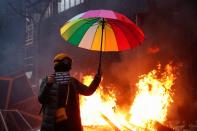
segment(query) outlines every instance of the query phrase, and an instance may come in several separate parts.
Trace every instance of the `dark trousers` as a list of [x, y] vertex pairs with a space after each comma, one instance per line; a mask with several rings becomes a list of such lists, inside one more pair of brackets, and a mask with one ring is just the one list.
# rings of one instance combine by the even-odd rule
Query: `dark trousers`
[[67, 121], [61, 121], [63, 122], [56, 123], [55, 128], [56, 131], [71, 131], [69, 126], [69, 122]]
[[81, 127], [80, 129], [79, 126], [74, 125], [74, 123], [68, 120], [67, 121], [63, 121], [58, 123], [56, 123], [55, 127], [55, 131], [82, 131]]

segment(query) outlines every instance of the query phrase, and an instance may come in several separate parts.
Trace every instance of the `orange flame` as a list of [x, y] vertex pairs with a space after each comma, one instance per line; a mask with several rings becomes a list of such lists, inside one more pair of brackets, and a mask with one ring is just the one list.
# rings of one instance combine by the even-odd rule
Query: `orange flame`
[[[171, 88], [174, 82], [175, 78], [173, 72], [173, 68], [171, 64], [168, 64], [165, 68], [165, 70], [162, 74], [161, 69], [161, 65], [159, 65], [157, 70], [155, 69], [150, 72], [139, 77], [139, 82], [136, 84], [137, 90], [133, 103], [131, 105], [130, 111], [126, 112], [123, 112], [117, 108], [116, 101], [116, 95], [113, 91], [109, 94], [105, 94], [103, 90], [103, 87], [101, 83], [96, 92], [91, 96], [80, 96], [82, 125], [87, 126], [93, 126], [98, 125], [103, 126], [103, 125], [107, 126], [109, 124], [104, 117], [107, 117], [113, 125], [114, 125], [120, 130], [125, 130], [123, 131], [132, 130], [155, 130], [154, 125], [156, 121], [157, 121], [163, 124], [166, 120], [168, 108], [173, 101], [173, 92]], [[85, 85], [89, 85], [93, 79], [93, 76], [89, 75], [83, 77], [83, 82]], [[129, 115], [131, 119], [126, 119]], [[106, 87], [109, 88], [111, 87]]]
[[[85, 96], [80, 96], [81, 108], [81, 112], [82, 124], [85, 125], [107, 125], [107, 124], [103, 118], [102, 118], [100, 113], [103, 112], [107, 113], [107, 114], [111, 113], [112, 110], [114, 106], [116, 106], [115, 100], [116, 102], [116, 100], [114, 96], [105, 96], [106, 99], [104, 100], [102, 97], [103, 92], [102, 91], [103, 86], [99, 86], [99, 87], [95, 93], [93, 95], [84, 97]], [[83, 77], [83, 83], [88, 86], [91, 82], [93, 80], [93, 76], [89, 75]]]
[[136, 85], [138, 89], [133, 103], [130, 110], [131, 118], [129, 122], [142, 127], [145, 127], [151, 130], [154, 130], [154, 125], [156, 121], [161, 122], [159, 123], [164, 123], [166, 120], [168, 108], [173, 101], [173, 93], [171, 88], [175, 79], [174, 75], [172, 72], [172, 67], [169, 63], [165, 68], [165, 72], [161, 73], [161, 65], [158, 66], [158, 70], [154, 70], [145, 75], [140, 76], [140, 80], [139, 81]]

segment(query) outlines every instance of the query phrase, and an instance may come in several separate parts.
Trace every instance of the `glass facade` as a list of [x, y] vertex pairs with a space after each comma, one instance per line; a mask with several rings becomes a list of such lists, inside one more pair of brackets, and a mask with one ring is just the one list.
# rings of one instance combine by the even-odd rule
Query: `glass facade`
[[58, 2], [58, 11], [59, 13], [64, 11], [70, 8], [80, 4], [84, 2], [84, 0], [60, 0], [60, 2]]

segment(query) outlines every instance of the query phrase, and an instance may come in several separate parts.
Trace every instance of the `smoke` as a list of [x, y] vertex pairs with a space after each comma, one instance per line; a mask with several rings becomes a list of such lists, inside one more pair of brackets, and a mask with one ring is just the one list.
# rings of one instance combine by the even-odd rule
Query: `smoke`
[[[177, 1], [172, 2], [166, 1], [158, 2], [158, 8], [154, 10], [145, 16], [143, 23], [142, 28], [145, 33], [145, 42], [139, 47], [130, 51], [126, 52], [120, 53], [120, 60], [117, 62], [115, 62], [108, 67], [106, 71], [106, 79], [111, 79], [111, 82], [115, 83], [118, 85], [116, 90], [121, 94], [118, 98], [120, 102], [118, 103], [125, 103], [125, 105], [131, 102], [135, 93], [135, 89], [134, 85], [137, 81], [138, 76], [151, 71], [159, 62], [163, 65], [167, 64], [169, 61], [173, 61], [179, 67], [177, 71], [177, 78], [174, 86], [173, 87], [175, 91], [174, 103], [169, 112], [169, 118], [179, 119], [184, 120], [190, 121], [196, 118], [194, 115], [197, 110], [195, 106], [196, 100], [196, 87], [195, 89], [196, 70], [195, 68], [197, 64], [194, 60], [196, 57], [196, 47], [195, 43], [197, 34], [195, 31], [197, 28], [195, 15], [195, 8], [190, 0], [189, 2]], [[150, 49], [157, 49], [157, 51], [153, 53], [150, 53]], [[132, 92], [133, 90], [133, 94], [129, 94], [128, 92]]]
[[[101, 4], [99, 1], [90, 1], [90, 5], [89, 9], [93, 9], [101, 7], [105, 9], [112, 9], [121, 12], [142, 12], [136, 8], [139, 8], [148, 11], [144, 15], [144, 19], [139, 20], [140, 27], [141, 27], [145, 34], [145, 40], [142, 45], [139, 46], [134, 49], [118, 53], [104, 53], [103, 56], [102, 70], [104, 78], [104, 84], [113, 84], [117, 86], [112, 89], [116, 92], [118, 99], [117, 103], [125, 109], [123, 110], [128, 110], [128, 106], [133, 100], [135, 93], [135, 84], [138, 80], [138, 76], [146, 73], [152, 70], [159, 62], [163, 65], [167, 64], [169, 61], [173, 61], [178, 64], [182, 64], [182, 67], [178, 70], [179, 74], [177, 77], [176, 83], [174, 87], [176, 91], [175, 94], [175, 107], [178, 115], [179, 113], [180, 107], [186, 110], [186, 103], [194, 103], [197, 94], [195, 94], [197, 85], [195, 80], [197, 77], [197, 70], [196, 54], [197, 48], [196, 41], [197, 35], [196, 31], [197, 27], [196, 22], [195, 1], [171, 0], [159, 1], [161, 0], [156, 0], [157, 9], [152, 10], [148, 10], [146, 0], [140, 1], [132, 1], [132, 5], [136, 5], [134, 10], [125, 0], [115, 2], [107, 1], [101, 6], [93, 6]], [[64, 41], [60, 36], [57, 38], [60, 26], [58, 22], [48, 19], [47, 22], [42, 23], [39, 41], [38, 46], [38, 50], [36, 53], [37, 74], [36, 74], [38, 78], [42, 78], [47, 75], [53, 72], [53, 65], [52, 63], [54, 55], [60, 52], [67, 52], [73, 59], [73, 75], [76, 72], [83, 72], [87, 73], [92, 72], [96, 73], [98, 64], [99, 53], [86, 50], [74, 47], [68, 44], [65, 46]], [[23, 61], [23, 50], [22, 46], [24, 43], [24, 19], [16, 15], [13, 18], [13, 15], [9, 16], [1, 13], [1, 18], [7, 18], [5, 19], [0, 19], [0, 50], [1, 48], [0, 57], [0, 74], [9, 74], [10, 72], [14, 72], [22, 67]], [[3, 8], [0, 8], [2, 13]], [[56, 17], [51, 18], [56, 20]]]
[[[135, 82], [136, 84], [139, 76], [150, 71], [160, 63], [164, 66], [172, 60], [177, 65], [183, 65], [176, 71], [180, 74], [177, 77], [176, 82], [173, 88], [175, 89], [175, 95], [173, 108], [171, 112], [176, 112], [173, 116], [170, 112], [171, 117], [184, 119], [185, 116], [181, 116], [182, 112], [187, 111], [187, 107], [192, 105], [195, 101], [196, 93], [195, 85], [195, 80], [197, 72], [195, 68], [197, 64], [194, 60], [197, 57], [195, 53], [197, 48], [195, 42], [197, 34], [195, 32], [196, 28], [195, 15], [195, 8], [191, 1], [182, 1], [177, 0], [173, 1], [156, 1], [157, 8], [144, 14], [144, 19], [139, 19], [140, 26], [145, 34], [145, 40], [142, 45], [139, 46], [134, 49], [118, 53], [104, 53], [103, 56], [102, 70], [104, 79], [104, 85], [112, 84], [116, 85], [113, 89], [116, 93], [118, 98], [117, 103], [124, 110], [128, 110], [130, 103], [132, 103], [135, 93]], [[73, 59], [73, 73], [78, 72], [88, 73], [97, 71], [99, 53], [77, 48], [67, 44], [67, 46], [63, 45], [64, 41], [60, 38], [55, 38], [59, 32], [53, 32], [54, 29], [50, 29], [51, 26], [46, 24], [43, 28], [48, 34], [47, 40], [40, 42], [42, 43], [40, 49], [45, 49], [45, 51], [41, 50], [39, 52], [39, 56], [42, 63], [38, 72], [42, 75], [47, 72], [49, 73], [53, 71], [52, 62], [53, 57], [56, 53], [65, 52], [69, 54]], [[114, 2], [112, 8], [117, 10], [123, 5], [117, 6]], [[126, 7], [122, 9], [126, 12], [131, 8]], [[110, 89], [106, 89], [107, 93]], [[190, 105], [186, 105], [186, 103], [190, 103]], [[108, 7], [106, 2], [106, 8]], [[58, 30], [59, 28], [54, 30]]]
[[15, 73], [15, 75], [21, 71], [22, 71], [23, 64], [22, 57], [23, 54], [22, 53], [21, 47], [16, 47], [18, 46], [14, 43], [6, 43], [6, 46], [2, 47], [1, 50], [2, 48], [1, 55], [1, 61], [2, 61], [0, 65], [1, 71], [0, 69], [0, 74], [2, 75], [6, 75], [6, 76], [10, 75], [14, 75]]
[[1, 48], [0, 55], [0, 75], [7, 75], [14, 74], [17, 72], [21, 71], [23, 67], [23, 47], [24, 41], [25, 23], [24, 18], [18, 15], [8, 6], [7, 1], [1, 1], [0, 6], [1, 6], [0, 13], [0, 50]]

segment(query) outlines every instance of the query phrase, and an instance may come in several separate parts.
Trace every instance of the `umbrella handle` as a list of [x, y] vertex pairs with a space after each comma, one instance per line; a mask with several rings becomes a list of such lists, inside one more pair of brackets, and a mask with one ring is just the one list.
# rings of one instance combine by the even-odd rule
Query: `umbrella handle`
[[101, 70], [102, 60], [102, 51], [100, 51], [99, 60], [99, 66], [98, 67], [97, 74], [101, 74]]
[[103, 38], [103, 32], [105, 25], [104, 24], [105, 22], [103, 17], [101, 20], [102, 25], [102, 29], [101, 40], [100, 52], [99, 59], [99, 64], [97, 74], [101, 74], [101, 70], [102, 58], [102, 54], [103, 50], [102, 52]]

